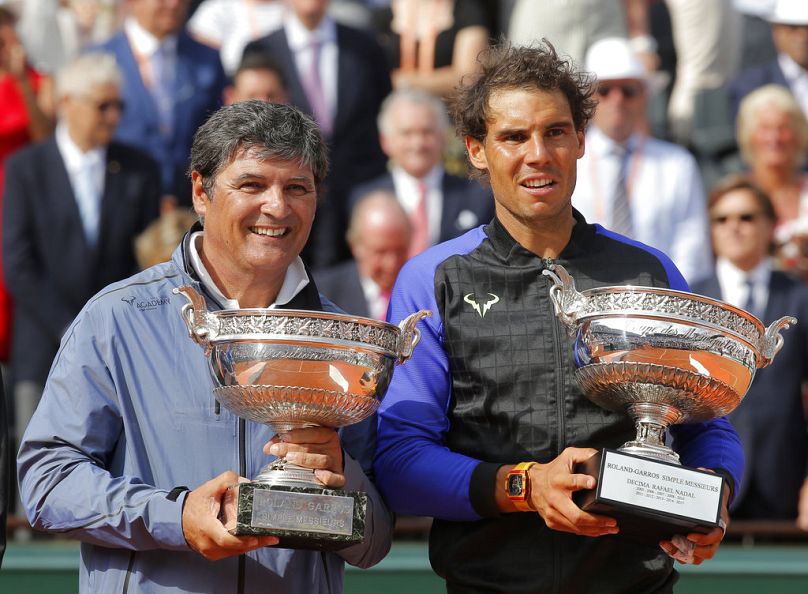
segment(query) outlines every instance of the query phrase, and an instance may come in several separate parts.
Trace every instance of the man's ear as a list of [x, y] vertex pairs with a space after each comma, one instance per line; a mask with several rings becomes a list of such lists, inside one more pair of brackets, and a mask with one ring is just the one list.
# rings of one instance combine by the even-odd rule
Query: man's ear
[[465, 136], [465, 143], [470, 163], [476, 168], [480, 170], [487, 170], [488, 168], [483, 142], [470, 136]]
[[578, 137], [579, 146], [577, 156], [578, 160], [583, 157], [585, 153], [585, 133], [582, 129], [576, 132], [577, 139]]
[[191, 175], [192, 187], [192, 197], [194, 210], [199, 217], [205, 218], [207, 206], [210, 200], [203, 186], [203, 176], [198, 171], [194, 170]]

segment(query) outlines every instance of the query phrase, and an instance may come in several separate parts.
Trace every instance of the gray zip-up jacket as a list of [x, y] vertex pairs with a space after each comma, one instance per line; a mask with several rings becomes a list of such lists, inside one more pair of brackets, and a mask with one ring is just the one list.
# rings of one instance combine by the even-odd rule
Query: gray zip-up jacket
[[[203, 290], [193, 277], [185, 256], [187, 237], [169, 261], [110, 286], [90, 300], [67, 331], [53, 365], [40, 405], [24, 435], [18, 459], [22, 497], [33, 528], [81, 540], [80, 593], [165, 593], [170, 592], [219, 593], [342, 593], [344, 562], [367, 568], [383, 558], [391, 544], [392, 517], [376, 489], [352, 457], [345, 455], [346, 490], [365, 491], [369, 497], [364, 542], [334, 553], [268, 548], [213, 563], [190, 549], [182, 535], [181, 514], [185, 493], [174, 501], [167, 496], [176, 486], [194, 488], [229, 469], [252, 478], [268, 460], [261, 447], [273, 436], [269, 427], [240, 420], [213, 400], [213, 383], [202, 349], [190, 340], [179, 310], [186, 301], [171, 290], [188, 282]], [[320, 302], [314, 286], [310, 284], [308, 298]], [[208, 308], [221, 309], [209, 297]]]

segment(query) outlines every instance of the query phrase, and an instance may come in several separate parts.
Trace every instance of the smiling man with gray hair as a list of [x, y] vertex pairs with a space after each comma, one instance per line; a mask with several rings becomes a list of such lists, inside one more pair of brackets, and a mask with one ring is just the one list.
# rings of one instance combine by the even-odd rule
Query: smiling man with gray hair
[[[345, 429], [341, 438], [329, 427], [294, 429], [275, 439], [269, 426], [238, 418], [214, 399], [213, 382], [204, 352], [189, 338], [174, 289], [187, 284], [204, 296], [208, 310], [266, 307], [336, 311], [335, 306], [320, 296], [299, 255], [309, 236], [320, 188], [328, 169], [326, 144], [313, 120], [291, 106], [248, 100], [219, 109], [196, 133], [190, 158], [194, 208], [201, 221], [183, 239], [170, 260], [104, 289], [88, 303], [68, 331], [52, 369], [42, 399], [24, 439], [18, 459], [23, 500], [34, 528], [69, 535], [82, 541], [81, 592], [306, 593], [340, 594], [345, 561], [364, 568], [376, 563], [389, 551], [393, 517], [351, 453], [349, 431], [360, 431], [361, 423]], [[219, 516], [227, 489], [258, 473], [270, 454], [314, 470], [316, 478], [329, 488], [362, 491], [368, 495], [364, 541], [334, 552], [273, 548], [280, 541], [274, 536], [236, 536], [227, 531]]]

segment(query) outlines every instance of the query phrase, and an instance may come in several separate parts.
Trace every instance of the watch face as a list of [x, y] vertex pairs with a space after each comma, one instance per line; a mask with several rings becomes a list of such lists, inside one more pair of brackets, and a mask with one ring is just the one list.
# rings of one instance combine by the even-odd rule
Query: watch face
[[522, 496], [524, 491], [524, 487], [523, 476], [520, 474], [513, 474], [508, 477], [508, 495], [512, 497], [517, 497]]

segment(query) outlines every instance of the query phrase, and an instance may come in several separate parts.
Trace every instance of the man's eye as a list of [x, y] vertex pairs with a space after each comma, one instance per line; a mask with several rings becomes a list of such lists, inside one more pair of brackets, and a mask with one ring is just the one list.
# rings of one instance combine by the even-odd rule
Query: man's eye
[[294, 195], [304, 195], [310, 192], [310, 188], [304, 185], [300, 184], [292, 184], [287, 187], [287, 191]]
[[257, 182], [251, 181], [247, 181], [249, 182], [244, 182], [238, 185], [238, 189], [244, 191], [253, 191], [257, 190], [261, 188], [261, 184]]

